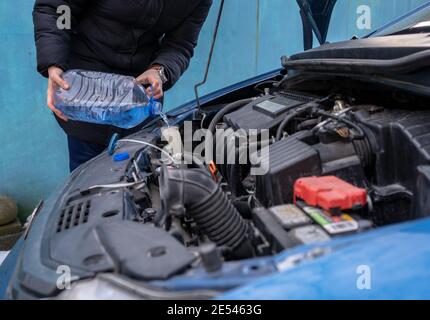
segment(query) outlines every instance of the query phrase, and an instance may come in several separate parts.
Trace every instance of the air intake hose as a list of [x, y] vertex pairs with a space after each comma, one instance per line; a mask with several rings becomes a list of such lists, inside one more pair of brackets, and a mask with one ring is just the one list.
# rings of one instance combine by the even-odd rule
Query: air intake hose
[[253, 248], [251, 243], [252, 231], [248, 223], [241, 217], [239, 213], [225, 194], [205, 171], [198, 169], [169, 169], [164, 166], [160, 178], [160, 189], [163, 211], [166, 214], [173, 214], [182, 208], [185, 209], [186, 216], [192, 218], [202, 232], [213, 242], [220, 246], [228, 249], [229, 257], [233, 259], [239, 259], [248, 258], [253, 256]]

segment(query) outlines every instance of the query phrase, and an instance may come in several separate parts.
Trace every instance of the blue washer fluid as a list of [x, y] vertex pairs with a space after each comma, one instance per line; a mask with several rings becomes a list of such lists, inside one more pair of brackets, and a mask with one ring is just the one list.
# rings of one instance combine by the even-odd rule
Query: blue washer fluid
[[65, 90], [60, 87], [56, 89], [54, 96], [54, 105], [58, 109], [71, 120], [114, 126], [125, 129], [129, 129], [134, 127], [151, 117], [162, 114], [162, 104], [159, 102], [148, 97], [142, 85], [136, 83], [133, 77], [125, 76], [114, 74], [81, 70], [71, 70], [63, 73], [63, 79], [67, 81], [70, 86], [70, 90]]

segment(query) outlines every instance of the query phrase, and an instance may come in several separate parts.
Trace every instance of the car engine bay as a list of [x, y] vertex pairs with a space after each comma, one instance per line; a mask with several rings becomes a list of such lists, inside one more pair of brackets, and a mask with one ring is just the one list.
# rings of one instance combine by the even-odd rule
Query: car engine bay
[[[168, 287], [167, 281], [184, 277], [210, 278], [215, 281], [224, 272], [235, 274], [238, 262], [250, 261], [251, 275], [259, 274], [257, 261], [300, 246], [320, 243], [423, 217], [430, 207], [430, 113], [422, 108], [404, 108], [399, 105], [399, 99], [390, 97], [387, 102], [396, 101], [396, 108], [368, 103], [374, 98], [370, 93], [363, 101], [345, 93], [301, 91], [280, 78], [259, 84], [246, 92], [255, 94], [242, 99], [205, 106], [203, 117], [196, 117], [195, 113], [161, 130], [155, 125], [130, 137], [117, 141], [113, 154], [129, 154], [126, 161], [112, 162], [112, 156], [106, 153], [75, 172], [56, 203], [44, 233], [42, 259], [46, 265], [69, 265], [80, 280], [102, 273], [115, 273], [137, 281]], [[214, 139], [202, 138], [203, 145], [215, 153], [211, 162], [185, 151], [175, 152], [169, 146], [186, 145], [188, 129], [194, 134], [202, 129], [215, 134]], [[203, 289], [228, 290], [238, 284], [228, 282], [204, 284]], [[246, 133], [257, 131], [257, 142], [241, 138], [236, 132]], [[247, 155], [252, 143], [261, 147], [256, 153]], [[217, 147], [222, 139], [234, 142], [223, 146], [225, 153]], [[174, 137], [166, 141], [162, 132], [167, 129]], [[266, 171], [255, 175], [251, 174], [257, 165]], [[22, 283], [29, 291], [34, 282]], [[45, 294], [52, 294], [56, 288], [50, 287]], [[277, 269], [260, 270], [262, 275]], [[190, 141], [193, 150], [198, 146], [197, 142]], [[214, 133], [222, 128], [223, 136]]]

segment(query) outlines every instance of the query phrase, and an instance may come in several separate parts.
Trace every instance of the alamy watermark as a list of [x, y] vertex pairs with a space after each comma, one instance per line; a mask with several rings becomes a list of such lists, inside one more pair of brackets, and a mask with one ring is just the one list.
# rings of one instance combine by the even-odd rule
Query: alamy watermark
[[362, 30], [371, 30], [372, 26], [372, 11], [370, 6], [368, 5], [361, 5], [357, 7], [356, 13], [358, 16], [356, 21], [356, 25], [357, 29]]
[[[200, 129], [193, 132], [193, 123], [185, 120], [184, 125], [183, 136], [180, 132], [178, 127], [174, 127], [162, 129], [162, 140], [168, 143], [164, 148], [165, 153], [162, 156], [163, 160], [168, 161], [165, 154], [171, 154], [176, 161], [174, 162], [189, 165], [198, 162], [202, 162], [208, 165], [215, 163], [218, 165], [251, 165], [251, 175], [256, 176], [267, 174], [269, 169], [269, 147], [271, 139], [269, 130], [250, 130], [216, 129], [214, 133], [206, 129]], [[184, 158], [183, 155], [189, 155]]]
[[70, 290], [71, 288], [72, 276], [71, 269], [69, 266], [65, 265], [59, 265], [56, 272], [59, 275], [56, 282], [56, 285], [59, 290]]
[[358, 290], [371, 290], [372, 288], [372, 271], [369, 265], [361, 265], [356, 268], [356, 273], [358, 276], [356, 280], [356, 286]]
[[[372, 11], [370, 6], [362, 4], [358, 6], [356, 10], [357, 18], [356, 22], [356, 26], [358, 30], [371, 30], [372, 26]], [[67, 5], [61, 5], [57, 7], [57, 13], [59, 16], [57, 19], [57, 28], [61, 30], [70, 30], [72, 22], [72, 15], [71, 8]]]
[[57, 19], [57, 28], [60, 30], [70, 30], [72, 21], [71, 8], [67, 5], [61, 5], [57, 7], [57, 14], [59, 14], [59, 16]]

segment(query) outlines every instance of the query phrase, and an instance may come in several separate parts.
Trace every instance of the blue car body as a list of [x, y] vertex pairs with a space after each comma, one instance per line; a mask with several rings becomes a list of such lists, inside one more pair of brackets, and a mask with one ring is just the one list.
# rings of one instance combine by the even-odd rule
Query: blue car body
[[[255, 282], [226, 294], [220, 299], [272, 299], [276, 300], [313, 299], [347, 300], [390, 299], [398, 300], [411, 299], [430, 299], [429, 279], [430, 275], [430, 249], [426, 242], [430, 239], [430, 218], [420, 221], [398, 225], [365, 234], [327, 243], [324, 248], [328, 253], [316, 259], [304, 262], [278, 274], [261, 279]], [[291, 256], [305, 254], [314, 248], [301, 248], [295, 252], [284, 254], [277, 257], [278, 261], [288, 260]], [[359, 284], [363, 277], [367, 275], [362, 272], [368, 272], [369, 286], [364, 288]]]

